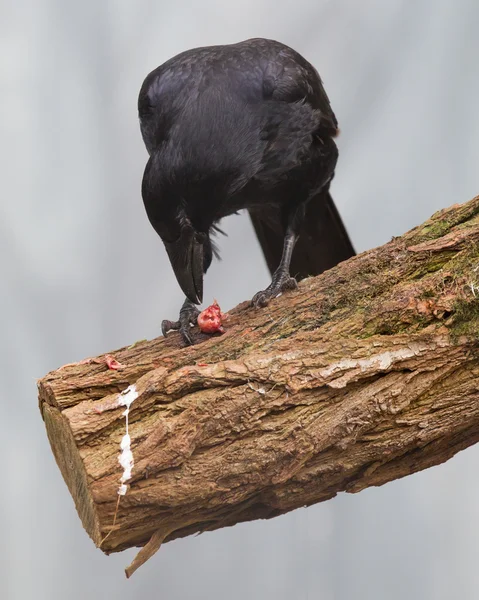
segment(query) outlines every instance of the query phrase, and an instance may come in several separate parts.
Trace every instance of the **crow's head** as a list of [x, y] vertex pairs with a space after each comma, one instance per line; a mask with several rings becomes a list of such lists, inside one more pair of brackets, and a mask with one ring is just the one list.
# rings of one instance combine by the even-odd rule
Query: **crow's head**
[[206, 211], [193, 211], [193, 207], [185, 198], [192, 194], [185, 195], [183, 186], [164, 177], [164, 172], [150, 158], [143, 179], [142, 194], [146, 211], [151, 224], [164, 243], [171, 264], [179, 285], [189, 300], [195, 304], [201, 304], [203, 297], [203, 274], [211, 261], [213, 249], [209, 233], [212, 224], [208, 218], [203, 218]]

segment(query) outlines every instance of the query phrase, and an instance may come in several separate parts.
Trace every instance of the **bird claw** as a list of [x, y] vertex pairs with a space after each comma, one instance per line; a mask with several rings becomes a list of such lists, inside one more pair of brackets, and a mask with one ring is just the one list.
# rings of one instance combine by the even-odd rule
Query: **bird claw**
[[297, 281], [287, 273], [283, 273], [276, 277], [273, 276], [273, 281], [266, 289], [259, 292], [254, 295], [251, 301], [251, 305], [255, 308], [261, 308], [267, 306], [267, 305], [271, 299], [286, 291], [297, 289]]
[[191, 326], [196, 324], [198, 316], [200, 312], [193, 304], [185, 302], [180, 311], [179, 320], [174, 322], [167, 320], [163, 320], [161, 326], [163, 336], [166, 337], [169, 331], [179, 331], [180, 334], [185, 345], [193, 345], [193, 340], [190, 332]]
[[161, 324], [162, 335], [166, 338], [169, 331], [176, 331], [180, 329], [180, 322], [178, 321], [174, 322], [169, 320], [163, 320]]

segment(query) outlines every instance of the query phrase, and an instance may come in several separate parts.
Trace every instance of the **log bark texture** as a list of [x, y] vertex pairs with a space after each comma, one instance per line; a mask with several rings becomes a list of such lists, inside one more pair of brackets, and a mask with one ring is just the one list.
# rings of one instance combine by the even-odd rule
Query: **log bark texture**
[[[266, 309], [251, 309], [246, 302], [231, 311], [226, 334], [212, 338], [196, 333], [198, 345], [181, 349], [178, 335], [141, 342], [111, 353], [124, 368], [110, 370], [102, 357], [63, 367], [39, 380], [40, 407], [55, 458], [72, 495], [83, 525], [97, 546], [107, 553], [147, 544], [127, 572], [128, 576], [165, 541], [258, 518], [269, 518], [334, 497], [339, 491], [359, 492], [443, 462], [479, 440], [479, 197], [436, 213], [429, 221], [383, 246], [358, 255], [318, 277], [301, 281], [298, 290], [274, 299]], [[114, 525], [120, 475], [119, 444], [125, 433], [124, 407], [118, 407], [119, 393], [132, 384], [138, 393], [128, 418], [134, 464], [127, 494], [121, 497]]]

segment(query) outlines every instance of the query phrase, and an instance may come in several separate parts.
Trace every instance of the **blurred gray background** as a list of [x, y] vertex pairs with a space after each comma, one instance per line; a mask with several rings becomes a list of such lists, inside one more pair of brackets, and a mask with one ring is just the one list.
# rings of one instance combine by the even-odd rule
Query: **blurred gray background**
[[[3, 0], [0, 4], [1, 165], [0, 221], [2, 410], [0, 417], [1, 468], [0, 517], [0, 597], [9, 599], [117, 598], [209, 599], [430, 600], [479, 598], [477, 539], [479, 532], [478, 448], [469, 449], [443, 465], [380, 488], [349, 495], [266, 522], [256, 522], [168, 544], [127, 582], [122, 573], [135, 551], [106, 557], [96, 549], [82, 528], [70, 496], [52, 456], [37, 406], [35, 380], [60, 365], [159, 335], [161, 318], [175, 318], [182, 298], [160, 241], [147, 221], [139, 192], [146, 155], [139, 133], [136, 110], [137, 93], [146, 74], [174, 54], [191, 47], [236, 41], [258, 36], [275, 38], [294, 47], [318, 67], [340, 123], [340, 160], [332, 191], [358, 251], [379, 245], [426, 219], [436, 210], [479, 194], [479, 2], [475, 0], [221, 0], [154, 1], [148, 0]], [[223, 222], [229, 237], [221, 240], [223, 261], [214, 265], [205, 282], [205, 302], [216, 296], [225, 310], [263, 288], [269, 277], [248, 219], [243, 215]]]

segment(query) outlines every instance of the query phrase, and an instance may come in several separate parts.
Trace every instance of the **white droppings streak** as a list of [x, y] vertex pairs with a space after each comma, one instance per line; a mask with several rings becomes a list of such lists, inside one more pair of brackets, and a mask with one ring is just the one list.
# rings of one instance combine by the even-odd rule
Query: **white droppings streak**
[[129, 487], [124, 483], [131, 478], [132, 471], [134, 464], [134, 460], [131, 448], [131, 440], [128, 427], [129, 425], [128, 418], [131, 404], [136, 400], [139, 394], [134, 383], [118, 395], [118, 405], [127, 407], [122, 414], [125, 416], [126, 428], [126, 432], [121, 441], [120, 445], [121, 451], [118, 460], [123, 469], [123, 473], [120, 481], [120, 485], [118, 491], [118, 495], [125, 495]]

